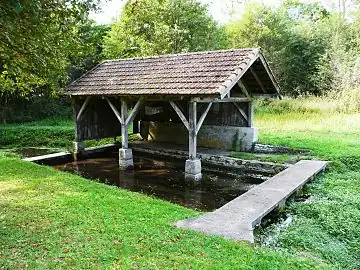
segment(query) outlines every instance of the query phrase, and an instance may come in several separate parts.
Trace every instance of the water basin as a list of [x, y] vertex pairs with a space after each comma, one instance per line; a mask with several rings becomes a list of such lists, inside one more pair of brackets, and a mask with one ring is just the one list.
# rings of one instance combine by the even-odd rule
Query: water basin
[[199, 185], [191, 185], [185, 182], [184, 173], [184, 161], [172, 160], [169, 159], [165, 160], [154, 158], [134, 156], [134, 170], [124, 172], [119, 170], [118, 165], [118, 160], [114, 152], [111, 156], [92, 158], [79, 161], [53, 166], [56, 169], [77, 174], [89, 179], [92, 179], [106, 184], [113, 185], [136, 192], [139, 192], [191, 208], [206, 211], [212, 211], [222, 206], [233, 199], [249, 190], [259, 182], [253, 178], [242, 175], [230, 175], [208, 172], [204, 169], [203, 177]]

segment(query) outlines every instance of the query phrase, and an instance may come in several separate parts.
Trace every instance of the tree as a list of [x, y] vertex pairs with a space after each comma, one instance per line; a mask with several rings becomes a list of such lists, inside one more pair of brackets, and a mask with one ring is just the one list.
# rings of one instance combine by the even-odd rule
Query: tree
[[279, 80], [284, 94], [296, 95], [309, 93], [316, 94], [320, 94], [321, 90], [314, 79], [314, 74], [318, 74], [319, 63], [325, 50], [326, 44], [326, 39], [313, 30], [328, 16], [328, 12], [316, 4], [302, 4], [297, 1], [286, 1], [283, 5], [275, 9], [258, 3], [246, 5], [245, 12], [241, 19], [230, 23], [225, 26], [229, 41], [231, 47], [261, 47], [271, 64], [276, 76]]
[[56, 1], [50, 0], [19, 0], [15, 1], [11, 0], [2, 0], [0, 8], [0, 116], [5, 122], [4, 113], [4, 109], [8, 103], [18, 97], [23, 97], [30, 94], [34, 91], [55, 91], [67, 81], [67, 75], [66, 71], [68, 64], [68, 56], [74, 47], [78, 42], [78, 24], [87, 19], [88, 12], [96, 8], [99, 0], [60, 0]]
[[224, 31], [207, 12], [207, 7], [194, 0], [131, 0], [126, 3], [119, 20], [113, 24], [108, 36], [104, 39], [104, 52], [107, 58], [120, 58], [138, 56], [155, 55], [215, 49], [219, 49], [225, 47], [226, 43]]

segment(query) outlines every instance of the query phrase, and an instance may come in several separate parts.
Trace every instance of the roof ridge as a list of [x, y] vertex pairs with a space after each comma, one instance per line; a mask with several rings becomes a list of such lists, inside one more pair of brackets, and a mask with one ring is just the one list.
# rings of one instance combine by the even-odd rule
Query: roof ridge
[[155, 59], [171, 57], [179, 56], [192, 55], [198, 55], [215, 53], [222, 52], [241, 51], [251, 51], [256, 52], [261, 50], [261, 48], [259, 47], [256, 47], [252, 48], [234, 48], [228, 49], [216, 50], [200, 51], [183, 53], [171, 54], [156, 55], [152, 56], [138, 57], [127, 58], [109, 59], [105, 60], [99, 64], [103, 64], [109, 62], [123, 61], [136, 60]]

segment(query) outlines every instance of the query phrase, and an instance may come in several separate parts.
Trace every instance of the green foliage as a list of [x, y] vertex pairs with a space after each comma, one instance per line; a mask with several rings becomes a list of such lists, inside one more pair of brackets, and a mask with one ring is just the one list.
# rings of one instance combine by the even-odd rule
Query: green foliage
[[194, 0], [181, 0], [177, 1], [173, 0], [130, 0], [126, 4], [118, 21], [113, 24], [108, 36], [104, 39], [104, 53], [107, 58], [122, 58], [138, 56], [144, 56], [206, 50], [223, 48], [226, 44], [225, 36], [222, 28], [218, 26], [212, 17], [208, 14], [207, 7]]
[[69, 63], [69, 56], [79, 49], [81, 38], [79, 38], [79, 25], [86, 21], [88, 12], [96, 8], [98, 0], [64, 0], [58, 1], [46, 0], [42, 1], [30, 0], [22, 0], [16, 1], [6, 0], [1, 2], [0, 11], [0, 23], [1, 27], [0, 40], [0, 120], [6, 122], [5, 110], [8, 105], [28, 96], [44, 93], [57, 93], [60, 87], [67, 83], [67, 70]]
[[350, 21], [335, 12], [330, 12], [317, 3], [304, 3], [294, 0], [285, 2], [277, 8], [271, 8], [257, 3], [247, 5], [245, 12], [241, 19], [227, 24], [225, 28], [231, 47], [261, 47], [270, 62], [282, 88], [283, 94], [296, 96], [310, 94], [321, 95], [354, 87], [359, 83], [360, 66], [358, 63], [359, 33], [356, 20]]

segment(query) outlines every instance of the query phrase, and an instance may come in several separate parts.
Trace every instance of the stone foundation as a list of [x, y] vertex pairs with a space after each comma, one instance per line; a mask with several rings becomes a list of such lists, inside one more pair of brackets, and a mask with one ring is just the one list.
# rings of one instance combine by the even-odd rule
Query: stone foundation
[[185, 179], [191, 181], [200, 181], [202, 176], [201, 173], [201, 161], [198, 159], [190, 160], [189, 158], [185, 163]]
[[[225, 126], [207, 125], [203, 125], [200, 130], [197, 137], [197, 143], [198, 147], [203, 147], [236, 151], [251, 151], [253, 147], [254, 143], [256, 143], [258, 139], [258, 128]], [[152, 140], [158, 142], [165, 142], [186, 145], [188, 144], [188, 132], [182, 123], [177, 123], [145, 122], [141, 122], [140, 133], [144, 139]], [[148, 129], [148, 138], [146, 138], [146, 132]]]
[[119, 151], [119, 168], [123, 170], [132, 169], [134, 166], [133, 162], [133, 158], [132, 149], [128, 149], [120, 148]]

